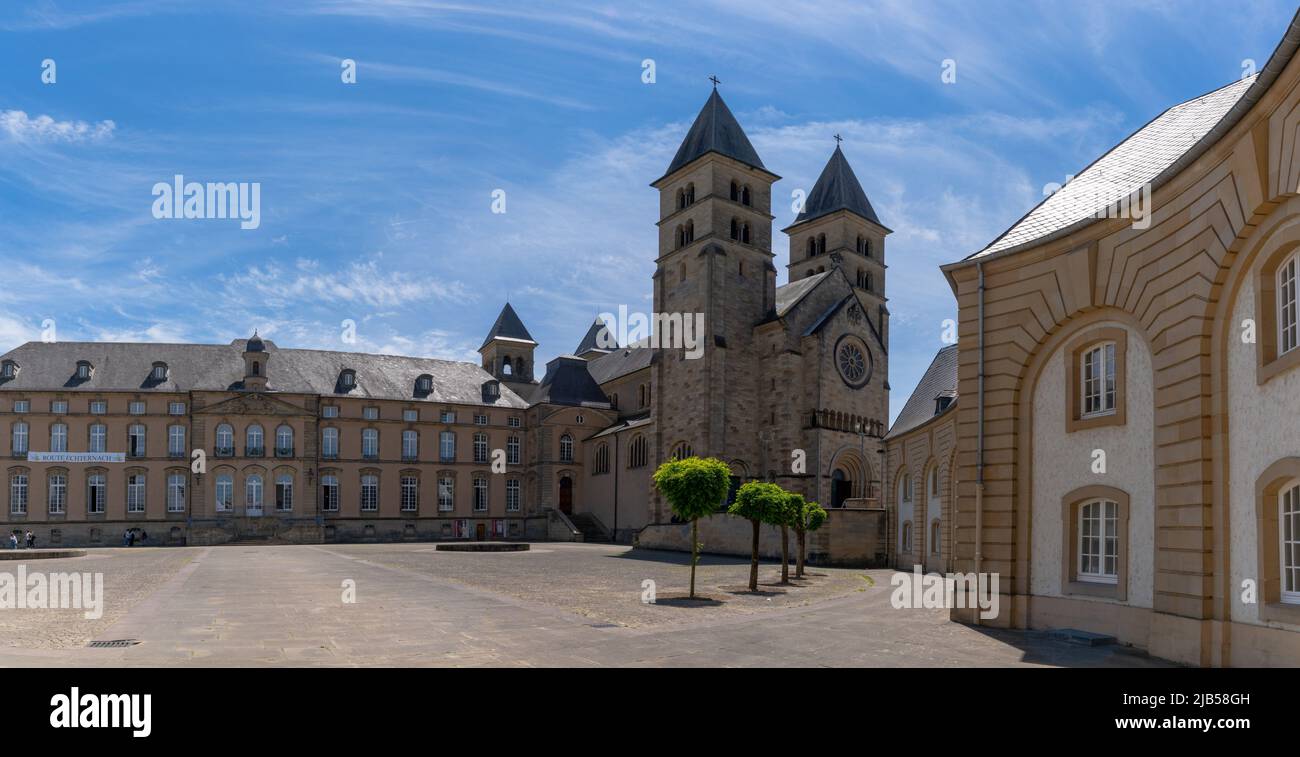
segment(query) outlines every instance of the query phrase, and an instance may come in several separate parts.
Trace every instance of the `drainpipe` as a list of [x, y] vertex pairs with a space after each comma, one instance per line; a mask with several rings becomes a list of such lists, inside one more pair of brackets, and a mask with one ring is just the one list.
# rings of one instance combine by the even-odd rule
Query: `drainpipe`
[[621, 474], [621, 468], [619, 464], [619, 450], [621, 443], [619, 432], [615, 432], [613, 436], [614, 448], [614, 493], [613, 523], [612, 540], [616, 545], [618, 542], [617, 538], [618, 516], [618, 490], [619, 478]]
[[[975, 500], [975, 535], [974, 554], [975, 572], [978, 576], [982, 570], [982, 502], [984, 490], [984, 390], [985, 372], [984, 349], [984, 310], [985, 282], [982, 261], [977, 261], [978, 283], [978, 390], [977, 394], [978, 416], [977, 459], [977, 484]], [[974, 623], [980, 625], [980, 614], [977, 610], [974, 614]]]

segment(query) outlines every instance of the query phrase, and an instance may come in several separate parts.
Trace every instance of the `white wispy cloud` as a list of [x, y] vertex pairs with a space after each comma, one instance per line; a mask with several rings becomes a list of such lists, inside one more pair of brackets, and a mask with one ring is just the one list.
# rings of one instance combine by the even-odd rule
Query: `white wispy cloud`
[[42, 115], [32, 118], [26, 112], [19, 110], [0, 111], [0, 133], [12, 140], [28, 143], [70, 142], [90, 142], [103, 140], [112, 137], [117, 125], [111, 120], [104, 120], [94, 123], [83, 121], [57, 120], [47, 115]]

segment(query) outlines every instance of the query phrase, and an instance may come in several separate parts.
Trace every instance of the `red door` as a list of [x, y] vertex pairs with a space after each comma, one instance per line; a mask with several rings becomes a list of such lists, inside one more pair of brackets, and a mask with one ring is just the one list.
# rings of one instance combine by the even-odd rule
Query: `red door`
[[572, 515], [573, 498], [572, 481], [569, 477], [560, 479], [560, 490], [559, 507], [560, 511], [567, 515]]

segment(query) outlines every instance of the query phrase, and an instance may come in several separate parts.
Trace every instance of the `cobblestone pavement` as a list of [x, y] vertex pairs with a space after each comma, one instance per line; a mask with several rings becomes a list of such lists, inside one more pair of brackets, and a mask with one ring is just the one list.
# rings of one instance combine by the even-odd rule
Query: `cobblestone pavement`
[[[47, 570], [102, 570], [106, 576], [105, 618], [88, 627], [74, 611], [46, 612], [0, 610], [0, 665], [213, 666], [298, 665], [484, 666], [1005, 666], [1028, 665], [1146, 666], [1163, 663], [1116, 649], [1075, 646], [1032, 634], [977, 629], [950, 622], [943, 610], [894, 610], [889, 603], [891, 570], [856, 571], [818, 568], [804, 587], [763, 586], [758, 596], [743, 592], [748, 562], [708, 556], [701, 569], [698, 590], [715, 601], [690, 604], [674, 599], [686, 592], [685, 556], [610, 546], [547, 543], [528, 553], [436, 553], [431, 545], [234, 546], [176, 549], [92, 550], [88, 557], [44, 562]], [[137, 646], [107, 649], [85, 648], [86, 639], [139, 639]], [[658, 604], [641, 604], [641, 580], [657, 581]], [[765, 563], [760, 583], [774, 584], [779, 567]], [[355, 604], [343, 601], [348, 587], [355, 587]]]

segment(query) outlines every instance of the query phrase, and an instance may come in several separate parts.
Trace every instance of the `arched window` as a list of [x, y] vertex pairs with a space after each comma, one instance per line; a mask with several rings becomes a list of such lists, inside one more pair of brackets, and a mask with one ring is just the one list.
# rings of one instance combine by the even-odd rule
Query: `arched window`
[[858, 254], [864, 254], [865, 248], [865, 239], [861, 236], [856, 237], [856, 250]]
[[685, 197], [685, 193], [684, 189], [678, 189], [676, 196], [676, 206], [678, 210], [682, 209], [686, 207]]
[[863, 254], [868, 257], [872, 256], [873, 248], [872, 243], [870, 239], [864, 239], [863, 246]]
[[523, 358], [516, 358], [513, 375], [523, 377], [527, 377], [525, 361]]
[[567, 433], [560, 437], [559, 443], [560, 459], [561, 462], [572, 462], [574, 449], [573, 438]]
[[821, 255], [826, 253], [826, 238], [825, 234], [819, 234], [817, 241], [817, 254]]
[[292, 511], [293, 505], [293, 478], [291, 474], [287, 473], [282, 473], [277, 476], [275, 486], [276, 506], [276, 510], [280, 512], [287, 512]]
[[738, 219], [732, 218], [730, 222], [730, 238], [733, 240], [738, 240], [740, 235]]
[[629, 445], [628, 456], [628, 468], [639, 468], [644, 467], [648, 464], [647, 447], [646, 438], [642, 435], [637, 435], [631, 441]]
[[593, 473], [599, 475], [609, 473], [609, 448], [607, 444], [602, 443], [597, 446], [594, 454], [593, 465]]
[[1119, 532], [1119, 505], [1113, 501], [1101, 499], [1083, 503], [1078, 507], [1077, 544], [1077, 579], [1084, 582], [1115, 584], [1118, 578]]
[[733, 180], [730, 184], [730, 199], [733, 201], [738, 201], [740, 197], [740, 192], [739, 185]]
[[246, 430], [246, 436], [245, 455], [249, 457], [261, 457], [264, 453], [264, 433], [261, 426], [255, 424], [250, 426]]
[[679, 442], [674, 448], [671, 457], [672, 460], [682, 460], [694, 456], [693, 448], [688, 442]]
[[263, 480], [259, 474], [250, 474], [246, 480], [246, 511], [261, 512], [263, 501]]
[[292, 456], [294, 449], [294, 434], [292, 428], [286, 425], [280, 425], [276, 431], [276, 454], [280, 456]]
[[930, 553], [937, 555], [940, 553], [940, 541], [941, 525], [939, 520], [936, 519], [931, 522], [930, 531]]
[[751, 199], [750, 188], [746, 184], [741, 191], [741, 203], [746, 206], [751, 206]]
[[186, 508], [186, 474], [177, 472], [167, 474], [167, 491], [166, 508], [169, 513], [184, 512]]
[[902, 537], [900, 541], [900, 552], [905, 553], [911, 553], [913, 549], [913, 532], [911, 520], [903, 523], [902, 532]]
[[739, 237], [739, 241], [746, 244], [750, 243], [750, 230], [748, 224], [741, 224]]
[[234, 498], [233, 493], [234, 487], [233, 476], [228, 473], [219, 473], [216, 478], [215, 493], [216, 510], [219, 512], [228, 512], [233, 510], [233, 506]]
[[807, 239], [807, 257], [811, 258], [816, 255], [816, 243], [815, 238], [811, 237]]
[[687, 185], [685, 193], [685, 203], [687, 206], [692, 205], [695, 201], [695, 188], [693, 182]]
[[234, 455], [233, 429], [231, 425], [223, 423], [217, 426], [214, 454], [218, 457], [227, 457]]

